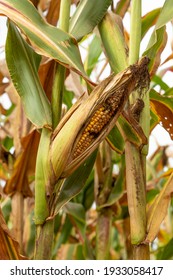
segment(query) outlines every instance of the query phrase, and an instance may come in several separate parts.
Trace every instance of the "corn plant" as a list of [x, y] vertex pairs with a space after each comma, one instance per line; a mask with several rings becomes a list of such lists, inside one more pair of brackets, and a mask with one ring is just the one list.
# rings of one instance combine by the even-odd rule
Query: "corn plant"
[[[172, 89], [161, 78], [172, 68], [167, 68], [164, 73], [160, 71], [161, 55], [167, 43], [166, 24], [171, 22], [173, 15], [172, 0], [165, 0], [164, 6], [150, 12], [142, 17], [142, 0], [122, 0], [118, 1], [106, 0], [87, 0], [75, 1], [65, 0], [37, 1], [1, 0], [0, 5], [0, 14], [6, 16], [8, 29], [5, 47], [5, 58], [1, 64], [1, 94], [6, 93], [11, 102], [8, 110], [1, 104], [1, 144], [0, 177], [2, 183], [1, 192], [0, 225], [0, 259], [151, 259], [169, 259], [173, 258], [172, 241], [173, 226], [172, 221], [172, 204], [171, 197], [173, 189], [172, 170], [164, 148], [159, 147], [151, 158], [147, 158], [149, 146], [150, 134], [157, 124], [161, 123], [165, 130], [173, 137], [172, 118], [173, 110]], [[153, 26], [153, 31], [145, 50], [142, 54], [140, 50], [142, 40]], [[130, 13], [130, 33], [122, 23], [126, 13]], [[171, 54], [165, 62], [173, 59]], [[86, 56], [82, 56], [85, 47]]]

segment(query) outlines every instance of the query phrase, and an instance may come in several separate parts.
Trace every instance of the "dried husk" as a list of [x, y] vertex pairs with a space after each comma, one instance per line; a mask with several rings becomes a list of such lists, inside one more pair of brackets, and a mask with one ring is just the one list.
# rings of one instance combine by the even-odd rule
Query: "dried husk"
[[[143, 88], [148, 82], [148, 72], [147, 68], [148, 62], [148, 58], [144, 57], [137, 63], [133, 65], [116, 75], [111, 75], [103, 81], [92, 91], [91, 95], [86, 98], [81, 98], [68, 112], [56, 128], [52, 138], [50, 153], [50, 160], [53, 174], [57, 179], [65, 177], [72, 173], [98, 146], [101, 141], [106, 137], [115, 124], [117, 119], [123, 110], [130, 93], [137, 88]], [[107, 107], [109, 110], [110, 116], [108, 116], [108, 120], [101, 129], [95, 132], [90, 130], [88, 136], [92, 138], [92, 140], [87, 147], [83, 140], [84, 149], [77, 153], [75, 152], [79, 147], [79, 142], [86, 131], [86, 129], [92, 121], [96, 124], [99, 123], [99, 119], [95, 117], [98, 110], [103, 107], [104, 112], [102, 113], [106, 114]]]

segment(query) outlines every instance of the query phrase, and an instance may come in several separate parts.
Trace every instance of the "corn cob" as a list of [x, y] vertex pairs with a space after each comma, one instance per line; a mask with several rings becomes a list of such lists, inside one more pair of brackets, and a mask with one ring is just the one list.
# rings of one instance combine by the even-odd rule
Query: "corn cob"
[[50, 159], [53, 173], [56, 178], [65, 177], [72, 173], [96, 148], [99, 144], [108, 134], [115, 124], [117, 119], [122, 112], [130, 94], [136, 88], [142, 91], [149, 82], [149, 76], [147, 68], [148, 60], [145, 56], [136, 64], [129, 67], [117, 75], [111, 75], [97, 86], [87, 98], [83, 99], [82, 98], [68, 111], [55, 130], [52, 137], [50, 153]]
[[[141, 64], [138, 68], [135, 66], [130, 66], [131, 76], [130, 74], [127, 83], [123, 84], [118, 87], [114, 87], [109, 89], [108, 97], [102, 104], [98, 106], [96, 111], [91, 115], [90, 120], [86, 125], [74, 149], [72, 158], [74, 159], [84, 152], [94, 141], [105, 127], [113, 118], [116, 114], [119, 109], [126, 99], [127, 93], [130, 90], [126, 88], [128, 88], [130, 83], [133, 84], [135, 79], [136, 81], [135, 83], [137, 88], [141, 91], [146, 87], [149, 80], [148, 72], [146, 70], [146, 66], [148, 62], [148, 58], [144, 58], [141, 60]], [[141, 104], [142, 100], [140, 99], [137, 103]], [[141, 107], [144, 104], [142, 103]]]
[[91, 117], [90, 121], [86, 126], [74, 150], [73, 158], [75, 158], [80, 155], [83, 151], [87, 149], [102, 130], [111, 119], [116, 113], [116, 110], [118, 107], [119, 102], [123, 101], [123, 96], [122, 92], [121, 95], [116, 93], [116, 95], [113, 95], [108, 98], [97, 110]]

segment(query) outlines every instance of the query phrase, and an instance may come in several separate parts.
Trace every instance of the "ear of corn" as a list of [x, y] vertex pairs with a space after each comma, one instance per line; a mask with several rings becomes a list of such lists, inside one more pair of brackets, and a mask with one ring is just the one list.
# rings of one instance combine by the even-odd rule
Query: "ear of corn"
[[148, 81], [148, 72], [147, 68], [148, 60], [145, 56], [136, 64], [129, 67], [117, 75], [112, 75], [106, 79], [99, 85], [96, 87], [88, 98], [84, 100], [80, 100], [67, 114], [62, 120], [56, 130], [53, 136], [51, 145], [50, 158], [53, 172], [56, 178], [67, 176], [79, 166], [85, 159], [99, 144], [108, 134], [115, 124], [118, 117], [123, 110], [129, 95], [135, 88], [143, 88], [143, 83]]

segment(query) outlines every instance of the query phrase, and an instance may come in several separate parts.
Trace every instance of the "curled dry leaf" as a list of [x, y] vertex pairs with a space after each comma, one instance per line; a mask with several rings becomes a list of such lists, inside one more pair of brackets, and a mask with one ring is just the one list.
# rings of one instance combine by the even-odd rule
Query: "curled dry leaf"
[[40, 137], [39, 133], [35, 130], [22, 139], [22, 146], [23, 150], [17, 159], [14, 165], [14, 169], [11, 177], [7, 182], [6, 187], [5, 185], [4, 192], [7, 194], [12, 194], [18, 191], [23, 193], [24, 197], [31, 196], [32, 196], [32, 193], [29, 187], [29, 176], [33, 175], [35, 170], [35, 165], [38, 146]]
[[54, 60], [46, 59], [41, 64], [39, 68], [38, 74], [39, 74], [40, 81], [45, 92], [49, 100], [51, 100], [52, 89], [54, 76], [55, 68], [55, 66], [56, 62]]
[[58, 17], [59, 19], [60, 5], [60, 0], [51, 0], [47, 16], [46, 17], [47, 22], [55, 26], [57, 25]]
[[150, 102], [152, 110], [156, 113], [159, 119], [161, 125], [166, 129], [170, 136], [173, 141], [173, 122], [172, 124], [173, 116], [173, 108], [172, 103], [173, 105], [173, 100], [172, 96], [161, 96], [160, 94], [153, 90], [151, 90], [150, 93]]
[[146, 243], [152, 242], [155, 238], [159, 230], [161, 224], [167, 214], [168, 208], [173, 192], [173, 173], [172, 173], [169, 178], [167, 182], [161, 191], [160, 194], [158, 194], [151, 205], [148, 210], [147, 217], [147, 232], [148, 232], [146, 237], [145, 242]]
[[5, 222], [1, 209], [0, 210], [0, 242], [1, 246], [0, 255], [0, 260], [22, 260], [26, 259], [24, 256], [20, 255], [19, 250], [19, 245], [17, 241], [16, 241], [14, 237], [9, 230]]

